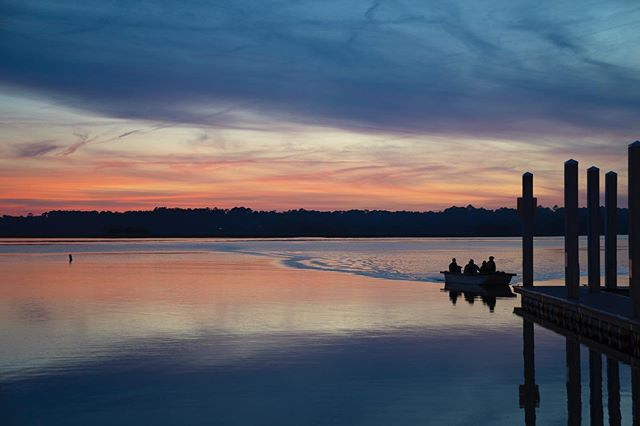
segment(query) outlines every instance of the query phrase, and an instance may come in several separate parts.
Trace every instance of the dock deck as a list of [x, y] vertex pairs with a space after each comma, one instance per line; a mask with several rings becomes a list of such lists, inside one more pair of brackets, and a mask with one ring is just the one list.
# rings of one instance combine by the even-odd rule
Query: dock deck
[[567, 299], [567, 289], [563, 286], [535, 286], [533, 287], [514, 287], [514, 291], [521, 295], [521, 309], [533, 319], [537, 318], [546, 323], [551, 323], [622, 352], [627, 353], [635, 357], [640, 357], [640, 321], [632, 319], [632, 300], [619, 292], [601, 291], [593, 293], [589, 291], [587, 287], [580, 287], [577, 299], [573, 300]]

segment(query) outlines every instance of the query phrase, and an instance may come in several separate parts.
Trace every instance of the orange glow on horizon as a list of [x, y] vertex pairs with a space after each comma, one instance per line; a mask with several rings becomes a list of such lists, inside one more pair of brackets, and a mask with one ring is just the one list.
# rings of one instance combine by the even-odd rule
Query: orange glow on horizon
[[[47, 128], [56, 139], [31, 140], [25, 136], [32, 132], [35, 138], [53, 137], [39, 128], [9, 128], [0, 147], [0, 214], [19, 215], [57, 210], [95, 210], [104, 211], [147, 210], [156, 207], [208, 207], [229, 208], [241, 206], [262, 210], [314, 209], [319, 210], [369, 209], [426, 211], [469, 205], [488, 208], [513, 207], [520, 192], [520, 176], [525, 171], [534, 171], [536, 196], [541, 205], [562, 204], [562, 161], [572, 154], [562, 144], [545, 141], [539, 144], [520, 140], [478, 140], [470, 138], [436, 135], [416, 135], [363, 132], [281, 123], [265, 129], [222, 129], [183, 126], [149, 127], [149, 123], [90, 117], [96, 122], [94, 130], [81, 133], [94, 134], [89, 143], [78, 145], [77, 135], [68, 136], [74, 123], [82, 118], [81, 113], [61, 110], [56, 118], [60, 123]], [[626, 190], [625, 144], [617, 151], [596, 141], [587, 141], [581, 149], [581, 170], [595, 163], [604, 171], [619, 171], [620, 194]], [[29, 110], [40, 111], [36, 103]]]

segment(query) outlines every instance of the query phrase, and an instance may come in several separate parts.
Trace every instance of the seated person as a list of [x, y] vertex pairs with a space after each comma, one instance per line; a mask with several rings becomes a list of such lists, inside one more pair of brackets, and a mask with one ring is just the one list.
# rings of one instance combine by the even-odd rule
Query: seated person
[[453, 258], [452, 261], [449, 266], [449, 272], [452, 273], [461, 273], [462, 269], [462, 267], [458, 265], [455, 258]]
[[488, 265], [487, 261], [483, 261], [479, 271], [481, 274], [485, 274], [488, 273]]
[[489, 259], [489, 261], [487, 263], [487, 273], [495, 273], [496, 271], [496, 265], [494, 260], [494, 256], [490, 256]]
[[464, 271], [465, 274], [475, 274], [479, 273], [479, 269], [477, 265], [475, 264], [473, 259], [470, 259], [468, 264], [465, 266]]

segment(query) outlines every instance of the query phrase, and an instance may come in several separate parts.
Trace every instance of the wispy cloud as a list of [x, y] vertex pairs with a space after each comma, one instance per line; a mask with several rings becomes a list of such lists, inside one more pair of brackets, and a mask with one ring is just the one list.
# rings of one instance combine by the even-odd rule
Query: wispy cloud
[[19, 144], [15, 146], [16, 155], [19, 157], [37, 157], [42, 156], [55, 151], [59, 149], [61, 145], [55, 141], [51, 140], [45, 140], [43, 141], [39, 141]]
[[60, 154], [64, 156], [72, 154], [77, 151], [81, 147], [86, 145], [97, 139], [97, 136], [90, 137], [89, 133], [83, 132], [74, 132], [73, 134], [77, 139], [77, 141], [67, 147], [67, 148]]

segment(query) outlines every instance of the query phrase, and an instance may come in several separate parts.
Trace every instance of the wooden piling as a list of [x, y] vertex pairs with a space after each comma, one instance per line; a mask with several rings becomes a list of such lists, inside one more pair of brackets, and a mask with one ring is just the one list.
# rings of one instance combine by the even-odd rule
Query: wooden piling
[[599, 206], [600, 202], [599, 183], [599, 168], [592, 166], [587, 171], [587, 196], [588, 218], [588, 284], [590, 292], [597, 292], [600, 288], [600, 229]]
[[629, 256], [630, 294], [632, 301], [632, 313], [634, 318], [640, 318], [640, 141], [636, 141], [628, 146], [628, 192], [629, 214]]
[[606, 216], [605, 227], [605, 288], [612, 290], [617, 288], [617, 173], [610, 171], [605, 174], [605, 212]]
[[533, 173], [527, 172], [522, 175], [522, 196], [518, 200], [518, 211], [522, 219], [522, 235], [523, 285], [526, 287], [533, 287], [533, 246], [534, 224], [534, 217], [537, 200], [533, 196]]
[[564, 165], [564, 199], [565, 221], [565, 283], [567, 291], [567, 297], [570, 299], [577, 299], [579, 287], [579, 268], [578, 245], [578, 162], [570, 158]]

